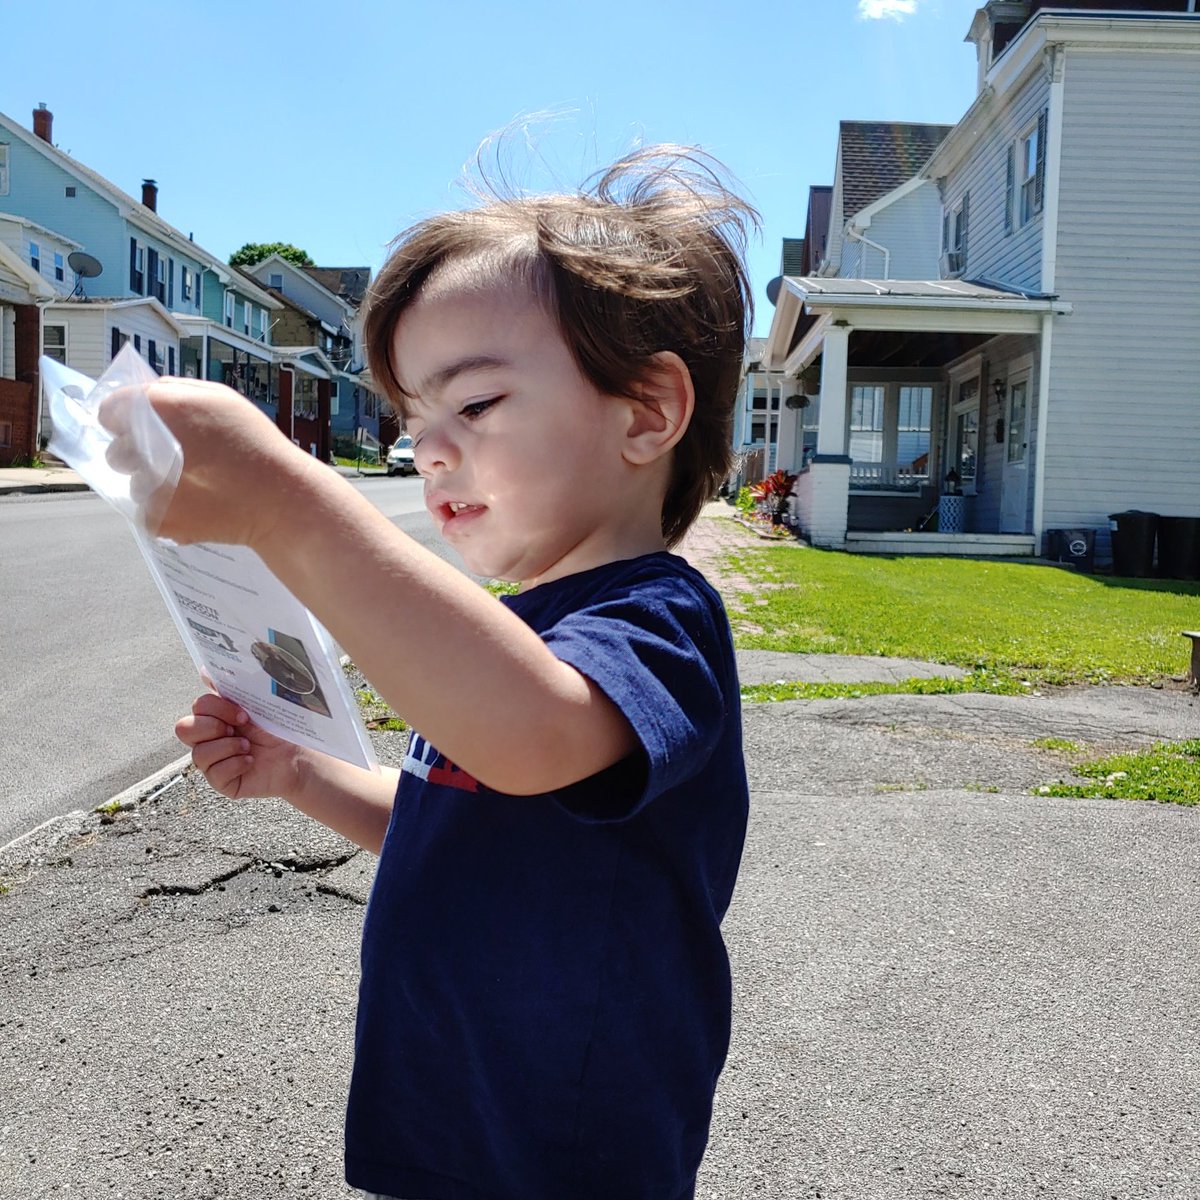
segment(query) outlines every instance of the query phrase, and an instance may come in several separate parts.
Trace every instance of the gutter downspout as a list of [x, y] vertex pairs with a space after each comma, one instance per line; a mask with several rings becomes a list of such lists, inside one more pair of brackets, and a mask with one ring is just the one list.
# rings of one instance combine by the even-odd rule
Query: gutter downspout
[[[1062, 147], [1065, 53], [1063, 45], [1053, 44], [1045, 52], [1048, 75], [1046, 171], [1044, 182], [1044, 194], [1040, 284], [1044, 295], [1056, 292], [1057, 257]], [[1037, 541], [1034, 552], [1040, 555], [1045, 516], [1046, 453], [1051, 377], [1053, 315], [1048, 313], [1042, 316], [1039, 360], [1037, 409], [1038, 421], [1036, 444], [1037, 457], [1034, 480], [1033, 532]]]
[[885, 247], [865, 237], [859, 227], [851, 224], [846, 227], [847, 238], [861, 243], [880, 252], [883, 256], [883, 279], [890, 279], [890, 251]]

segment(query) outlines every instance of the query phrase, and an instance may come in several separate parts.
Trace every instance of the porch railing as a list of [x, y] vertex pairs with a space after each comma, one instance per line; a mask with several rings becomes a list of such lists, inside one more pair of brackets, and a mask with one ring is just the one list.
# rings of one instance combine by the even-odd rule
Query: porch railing
[[894, 462], [867, 462], [853, 461], [850, 468], [850, 488], [860, 490], [886, 490], [917, 491], [929, 482], [928, 468], [916, 468], [911, 464], [900, 465]]

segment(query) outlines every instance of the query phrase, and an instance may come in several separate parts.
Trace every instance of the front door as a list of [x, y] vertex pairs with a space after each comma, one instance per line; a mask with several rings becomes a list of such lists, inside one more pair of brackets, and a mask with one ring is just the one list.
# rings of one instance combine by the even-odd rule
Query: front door
[[1025, 533], [1028, 491], [1029, 380], [1025, 378], [1010, 378], [1008, 387], [1006, 433], [1001, 496], [1000, 529], [1001, 533]]

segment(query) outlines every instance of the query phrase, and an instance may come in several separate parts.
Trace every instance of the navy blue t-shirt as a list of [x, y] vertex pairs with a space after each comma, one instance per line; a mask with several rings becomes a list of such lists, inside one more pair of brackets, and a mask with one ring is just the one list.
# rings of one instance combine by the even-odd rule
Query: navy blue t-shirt
[[485, 788], [416, 735], [412, 736], [366, 917], [355, 1056], [346, 1128], [346, 1173], [349, 1184], [367, 1191], [426, 1200], [687, 1200], [707, 1141], [715, 1085], [727, 1053], [731, 1010], [730, 970], [719, 926], [730, 901], [744, 841], [748, 807], [736, 668], [728, 624], [717, 593], [682, 559], [663, 551], [585, 571], [504, 599], [560, 657], [596, 683], [628, 717], [642, 750], [582, 782], [543, 796], [515, 797]]

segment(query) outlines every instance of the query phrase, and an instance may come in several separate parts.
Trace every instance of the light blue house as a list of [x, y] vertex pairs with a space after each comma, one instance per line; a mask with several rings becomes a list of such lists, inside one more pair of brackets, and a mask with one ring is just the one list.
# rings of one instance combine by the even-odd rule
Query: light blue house
[[92, 375], [102, 370], [125, 342], [130, 340], [159, 371], [219, 379], [256, 398], [271, 397], [269, 338], [270, 314], [279, 302], [164, 220], [157, 212], [158, 189], [154, 179], [143, 180], [140, 202], [53, 145], [53, 114], [42, 104], [34, 111], [32, 130], [0, 113], [0, 238], [22, 255], [57, 294], [42, 313], [42, 351]]

